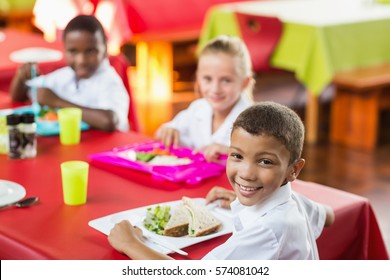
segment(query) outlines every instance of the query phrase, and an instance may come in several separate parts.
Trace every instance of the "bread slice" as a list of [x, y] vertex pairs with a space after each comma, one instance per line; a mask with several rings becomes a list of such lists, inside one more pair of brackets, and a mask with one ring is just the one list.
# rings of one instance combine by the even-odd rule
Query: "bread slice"
[[204, 236], [211, 233], [217, 231], [221, 227], [221, 223], [205, 206], [196, 204], [193, 200], [187, 197], [182, 198], [183, 203], [188, 211], [189, 215], [188, 235], [192, 237]]
[[163, 232], [163, 235], [167, 236], [178, 237], [184, 236], [188, 234], [189, 216], [188, 210], [186, 208], [183, 204], [180, 204], [180, 205], [176, 207], [172, 214], [170, 219], [166, 225]]

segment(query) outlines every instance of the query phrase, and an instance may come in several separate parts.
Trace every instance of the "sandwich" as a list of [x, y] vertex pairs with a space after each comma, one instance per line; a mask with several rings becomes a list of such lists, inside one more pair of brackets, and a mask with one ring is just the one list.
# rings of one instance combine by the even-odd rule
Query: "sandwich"
[[197, 237], [206, 235], [214, 232], [218, 230], [221, 226], [221, 222], [204, 206], [197, 204], [191, 199], [187, 197], [182, 197], [182, 202], [184, 203], [175, 208], [174, 212], [173, 212], [169, 221], [164, 229], [164, 235], [169, 236], [173, 236], [178, 237], [182, 236], [187, 235], [191, 237]]
[[221, 222], [216, 218], [214, 216], [205, 206], [196, 204], [194, 201], [187, 197], [183, 197], [182, 200], [189, 214], [189, 218], [188, 235], [194, 237], [203, 236], [209, 234], [218, 230], [221, 226]]
[[188, 212], [186, 208], [183, 204], [180, 204], [180, 205], [176, 207], [171, 216], [171, 217], [165, 227], [163, 233], [163, 235], [167, 236], [178, 237], [184, 236], [188, 234], [189, 217]]

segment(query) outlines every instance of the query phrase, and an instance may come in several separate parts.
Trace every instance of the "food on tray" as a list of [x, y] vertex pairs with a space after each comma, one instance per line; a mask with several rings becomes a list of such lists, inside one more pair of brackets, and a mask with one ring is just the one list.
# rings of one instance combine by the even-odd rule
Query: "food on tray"
[[207, 235], [216, 231], [221, 227], [221, 223], [205, 206], [197, 204], [191, 199], [187, 197], [183, 197], [182, 200], [183, 203], [176, 207], [164, 229], [163, 233], [165, 236], [169, 236], [178, 237], [187, 235], [191, 237], [197, 237]]
[[158, 205], [155, 207], [151, 208], [147, 208], [147, 211], [146, 216], [143, 223], [144, 225], [148, 230], [156, 233], [162, 235], [165, 227], [171, 217], [170, 212], [171, 209], [170, 206], [162, 206]]
[[172, 155], [173, 156], [157, 156], [148, 162], [151, 165], [158, 165], [171, 166], [184, 165], [188, 164], [192, 162], [191, 159], [187, 158], [180, 158], [176, 156]]
[[58, 117], [57, 113], [54, 108], [43, 107], [40, 112], [39, 115], [39, 120], [42, 121], [58, 121]]
[[166, 150], [158, 148], [154, 148], [153, 150], [140, 152], [133, 150], [126, 150], [119, 153], [118, 152], [118, 156], [129, 160], [136, 161], [146, 162], [151, 165], [159, 165], [170, 166], [183, 165], [191, 163], [191, 159], [187, 158], [180, 158]]
[[148, 162], [153, 159], [153, 158], [157, 156], [156, 155], [149, 153], [145, 153], [138, 152], [134, 153], [136, 154], [136, 160], [144, 162]]
[[148, 153], [160, 156], [165, 156], [172, 155], [174, 154], [171, 154], [168, 150], [159, 148], [154, 148], [154, 149], [148, 152]]

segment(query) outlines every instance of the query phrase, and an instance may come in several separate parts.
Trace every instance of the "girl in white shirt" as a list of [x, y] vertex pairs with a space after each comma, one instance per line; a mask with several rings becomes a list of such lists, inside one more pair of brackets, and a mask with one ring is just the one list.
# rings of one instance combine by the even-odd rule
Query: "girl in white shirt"
[[[325, 226], [332, 225], [334, 218], [334, 214], [331, 208], [314, 202], [292, 191], [289, 183], [296, 179], [305, 164], [305, 160], [301, 158], [304, 136], [304, 127], [298, 115], [290, 109], [282, 105], [271, 102], [262, 102], [243, 111], [234, 122], [228, 154], [226, 173], [234, 192], [221, 188], [213, 188], [205, 198], [209, 202], [220, 199], [232, 207], [234, 230], [232, 236], [223, 244], [217, 247], [205, 256], [204, 259], [295, 259], [302, 260], [319, 258], [316, 241]], [[142, 240], [142, 233], [139, 228], [134, 228], [127, 220], [116, 224], [110, 233], [108, 240], [113, 247], [133, 259], [170, 259], [168, 256], [155, 251], [145, 245]]]
[[182, 111], [171, 121], [161, 126], [156, 133], [156, 138], [162, 141], [166, 147], [182, 145], [202, 151], [208, 161], [218, 161], [220, 154], [226, 154], [229, 143], [231, 127], [238, 114], [252, 104], [252, 88], [254, 81], [252, 77], [251, 63], [248, 51], [244, 43], [238, 37], [231, 37], [223, 35], [216, 38], [208, 43], [201, 51], [199, 56], [196, 77], [196, 88], [202, 98], [191, 103], [188, 109]]

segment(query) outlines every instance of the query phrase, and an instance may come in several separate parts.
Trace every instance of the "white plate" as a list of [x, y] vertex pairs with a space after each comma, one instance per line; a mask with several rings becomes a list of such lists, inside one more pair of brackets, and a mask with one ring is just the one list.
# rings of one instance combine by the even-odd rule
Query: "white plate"
[[51, 62], [58, 61], [62, 59], [62, 52], [54, 49], [35, 47], [31, 48], [26, 48], [16, 51], [15, 51], [10, 54], [10, 60], [17, 63], [38, 62], [36, 63], [45, 62]]
[[13, 203], [23, 198], [26, 194], [26, 190], [20, 185], [12, 181], [0, 180], [0, 206], [2, 206], [8, 204]]
[[[158, 205], [167, 205], [171, 206], [171, 211], [183, 201], [178, 200], [173, 202], [162, 203], [133, 209], [117, 213], [93, 220], [91, 220], [88, 224], [95, 229], [107, 235], [114, 226], [117, 223], [123, 220], [129, 220], [134, 225], [136, 225], [144, 231], [149, 231], [143, 226], [142, 219], [146, 216], [147, 208], [154, 207]], [[216, 218], [220, 220], [222, 224], [222, 226], [220, 230], [214, 233], [204, 236], [198, 237], [189, 237], [185, 236], [181, 237], [176, 237], [162, 236], [150, 231], [149, 232], [153, 239], [161, 239], [173, 244], [178, 248], [182, 248], [208, 240], [220, 236], [233, 232], [233, 224], [231, 215], [229, 210], [214, 208], [210, 210]], [[164, 254], [173, 253], [168, 249], [147, 240], [144, 242], [150, 247]], [[193, 198], [197, 204], [205, 204], [205, 199], [201, 198]]]

